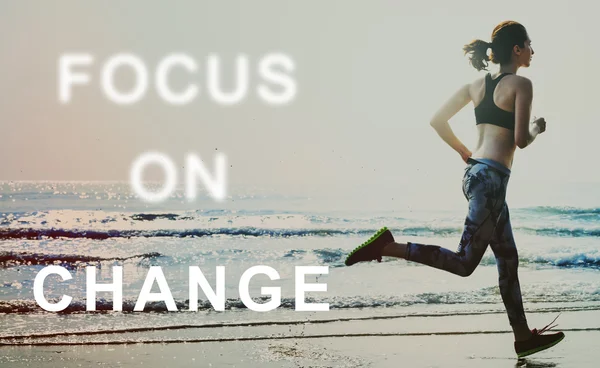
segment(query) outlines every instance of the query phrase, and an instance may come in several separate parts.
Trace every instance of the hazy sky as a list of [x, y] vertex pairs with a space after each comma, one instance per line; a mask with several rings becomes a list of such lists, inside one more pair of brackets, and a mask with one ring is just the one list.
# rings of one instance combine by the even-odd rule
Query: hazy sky
[[[531, 146], [516, 153], [512, 181], [536, 183], [563, 181], [600, 182], [596, 161], [600, 128], [597, 117], [600, 53], [597, 41], [597, 10], [593, 2], [502, 1], [486, 3], [479, 1], [386, 1], [295, 1], [181, 2], [113, 1], [93, 2], [70, 1], [56, 2], [34, 1], [4, 2], [0, 6], [0, 125], [3, 139], [0, 148], [0, 180], [127, 180], [130, 164], [143, 151], [160, 150], [182, 165], [185, 152], [195, 152], [210, 162], [216, 149], [229, 155], [231, 185], [272, 187], [291, 191], [312, 188], [335, 191], [348, 186], [369, 191], [413, 182], [415, 189], [439, 186], [440, 181], [460, 181], [464, 164], [427, 123], [435, 111], [458, 87], [483, 75], [469, 65], [460, 48], [476, 37], [489, 41], [495, 24], [505, 20], [516, 20], [527, 26], [535, 53], [531, 67], [518, 72], [534, 81], [534, 115], [546, 117], [548, 128]], [[232, 107], [220, 107], [203, 94], [187, 106], [171, 106], [159, 99], [153, 87], [142, 102], [126, 107], [113, 104], [103, 96], [99, 80], [102, 63], [114, 54], [125, 51], [140, 55], [152, 71], [160, 59], [173, 52], [185, 52], [199, 62], [200, 72], [194, 76], [179, 75], [176, 84], [191, 81], [203, 86], [205, 61], [209, 52], [220, 55], [230, 69], [239, 52], [249, 56], [252, 69], [263, 55], [278, 50], [295, 59], [298, 94], [289, 106], [269, 107], [252, 94], [242, 103]], [[65, 107], [57, 99], [57, 59], [62, 53], [76, 51], [94, 54], [90, 86], [74, 88], [74, 102]], [[469, 148], [474, 148], [476, 128], [471, 104], [451, 122], [457, 134]]]

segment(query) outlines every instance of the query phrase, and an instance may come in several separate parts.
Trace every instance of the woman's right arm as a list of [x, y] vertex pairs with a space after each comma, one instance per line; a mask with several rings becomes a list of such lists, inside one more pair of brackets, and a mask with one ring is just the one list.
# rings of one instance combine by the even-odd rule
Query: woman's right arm
[[545, 131], [545, 122], [544, 118], [537, 119], [537, 120], [530, 124], [531, 108], [533, 96], [533, 90], [531, 81], [526, 78], [519, 78], [519, 80], [516, 92], [515, 103], [515, 142], [518, 147], [522, 149], [531, 144], [539, 134]]

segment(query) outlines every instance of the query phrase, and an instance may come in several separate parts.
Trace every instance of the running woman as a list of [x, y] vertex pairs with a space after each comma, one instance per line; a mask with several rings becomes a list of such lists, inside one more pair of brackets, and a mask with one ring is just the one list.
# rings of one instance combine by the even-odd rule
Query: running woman
[[[547, 128], [543, 117], [530, 122], [533, 94], [532, 81], [516, 74], [520, 67], [529, 67], [534, 54], [528, 34], [524, 26], [514, 21], [505, 21], [496, 26], [492, 34], [491, 42], [475, 40], [463, 47], [465, 54], [470, 54], [470, 62], [478, 71], [487, 70], [488, 62], [500, 65], [499, 72], [494, 75], [488, 73], [483, 77], [463, 86], [448, 100], [433, 117], [430, 124], [447, 144], [458, 153], [466, 164], [462, 185], [463, 193], [468, 202], [468, 210], [461, 239], [456, 252], [434, 245], [395, 242], [390, 231], [385, 227], [356, 249], [346, 258], [345, 264], [349, 266], [359, 262], [376, 260], [381, 261], [382, 256], [396, 257], [423, 264], [465, 277], [471, 275], [479, 263], [489, 244], [494, 253], [499, 274], [499, 288], [515, 338], [514, 348], [519, 358], [544, 350], [560, 342], [564, 337], [563, 332], [543, 334], [554, 326], [531, 330], [528, 326], [523, 306], [517, 271], [518, 267], [518, 256], [505, 197], [515, 150], [527, 147]], [[471, 101], [473, 102], [478, 133], [478, 143], [473, 153], [454, 134], [448, 121]], [[487, 49], [491, 49], [491, 55], [487, 55]]]

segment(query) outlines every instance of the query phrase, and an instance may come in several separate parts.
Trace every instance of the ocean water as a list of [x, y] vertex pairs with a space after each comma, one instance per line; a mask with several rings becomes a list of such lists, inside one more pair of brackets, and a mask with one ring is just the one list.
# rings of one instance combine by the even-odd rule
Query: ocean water
[[[166, 338], [160, 331], [185, 329], [191, 326], [238, 326], [240, 330], [225, 332], [213, 329], [202, 332], [207, 339], [243, 334], [243, 326], [255, 324], [288, 324], [345, 319], [380, 318], [390, 316], [503, 313], [493, 255], [489, 249], [472, 277], [463, 278], [416, 264], [392, 259], [347, 267], [343, 265], [346, 254], [383, 226], [390, 228], [397, 240], [435, 244], [455, 249], [460, 238], [465, 211], [464, 203], [431, 204], [412, 192], [390, 199], [388, 194], [363, 196], [294, 196], [256, 189], [234, 192], [225, 202], [217, 203], [205, 197], [190, 204], [179, 190], [165, 203], [151, 205], [141, 202], [132, 194], [127, 183], [3, 182], [0, 188], [0, 344], [84, 343], [160, 340]], [[539, 204], [511, 207], [511, 219], [520, 256], [520, 278], [526, 308], [530, 311], [600, 310], [600, 208], [596, 202], [600, 187], [586, 184], [576, 193], [560, 196], [546, 196]], [[216, 312], [200, 290], [198, 312], [189, 312], [188, 271], [190, 266], [198, 266], [214, 288], [217, 266], [225, 266], [226, 311]], [[271, 280], [264, 275], [256, 275], [250, 284], [250, 295], [258, 302], [266, 302], [270, 297], [261, 295], [261, 287], [281, 287], [281, 305], [277, 310], [261, 313], [248, 310], [239, 298], [239, 280], [244, 270], [257, 265], [271, 266], [279, 273], [281, 279]], [[98, 283], [112, 283], [112, 268], [116, 265], [123, 266], [123, 312], [113, 312], [111, 293], [98, 293], [97, 312], [86, 312], [86, 266], [96, 266]], [[168, 313], [164, 302], [149, 302], [143, 312], [132, 312], [150, 266], [161, 266], [178, 309]], [[329, 312], [295, 312], [295, 266], [329, 266], [328, 274], [306, 276], [306, 283], [327, 283], [327, 292], [307, 292], [307, 302], [330, 304]], [[70, 306], [61, 313], [44, 312], [34, 301], [33, 282], [38, 272], [47, 265], [59, 265], [68, 269], [73, 278], [65, 283], [55, 276], [47, 277], [44, 290], [47, 299], [57, 301], [64, 293], [74, 298]], [[140, 331], [150, 331], [154, 334], [139, 335]]]

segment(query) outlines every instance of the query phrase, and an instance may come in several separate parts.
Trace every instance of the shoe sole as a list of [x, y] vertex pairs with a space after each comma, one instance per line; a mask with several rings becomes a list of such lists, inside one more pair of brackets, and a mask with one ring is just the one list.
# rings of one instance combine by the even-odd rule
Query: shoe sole
[[347, 257], [345, 261], [345, 265], [349, 267], [348, 262], [353, 255], [360, 250], [364, 248], [372, 243], [387, 231], [388, 231], [388, 227], [383, 227], [367, 240], [353, 250]]
[[561, 338], [555, 341], [550, 344], [542, 346], [538, 348], [530, 350], [527, 351], [522, 353], [518, 353], [518, 358], [522, 358], [536, 353], [545, 350], [554, 346], [564, 339], [565, 335], [564, 334]]

